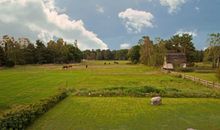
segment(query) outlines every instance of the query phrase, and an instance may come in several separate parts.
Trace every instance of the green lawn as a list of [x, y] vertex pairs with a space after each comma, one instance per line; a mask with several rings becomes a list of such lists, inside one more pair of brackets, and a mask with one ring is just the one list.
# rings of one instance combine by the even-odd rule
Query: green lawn
[[[214, 130], [220, 129], [220, 101], [219, 99], [179, 98], [175, 99], [169, 98], [164, 98], [164, 105], [157, 107], [149, 106], [149, 98], [114, 97], [105, 98], [101, 97], [91, 98], [93, 97], [78, 97], [70, 96], [50, 111], [38, 119], [29, 129], [45, 130], [78, 129], [82, 130], [105, 129], [117, 129], [121, 130], [134, 129], [140, 130], [143, 129], [168, 129], [185, 129], [190, 127], [202, 130], [210, 129]], [[210, 88], [193, 82], [165, 74], [160, 72], [161, 69], [149, 67], [142, 65], [131, 65], [124, 61], [117, 65], [113, 64], [113, 61], [86, 61], [79, 64], [74, 64], [72, 68], [67, 70], [63, 70], [61, 65], [37, 65], [17, 66], [11, 69], [0, 69], [0, 114], [6, 110], [16, 105], [20, 105], [34, 103], [49, 96], [53, 95], [57, 92], [59, 88], [67, 87], [77, 89], [87, 88], [88, 89], [99, 89], [117, 87], [138, 87], [149, 86], [157, 88], [173, 88], [179, 90], [184, 93], [190, 93], [220, 95], [220, 89]], [[104, 66], [104, 62], [111, 63]], [[89, 65], [86, 70], [85, 65]]]
[[134, 98], [126, 97], [104, 98], [96, 97], [98, 98], [76, 97], [69, 97], [43, 116], [36, 121], [28, 130], [185, 130], [188, 128], [194, 128], [200, 130], [220, 130], [220, 100], [216, 99], [189, 99], [176, 98], [178, 99], [167, 98], [163, 99], [163, 105], [157, 107], [149, 105], [149, 98]]
[[[184, 92], [209, 93], [216, 93], [220, 94], [220, 92], [218, 89], [214, 89], [208, 88], [190, 81], [185, 80], [167, 75], [160, 72], [159, 69], [145, 66], [143, 65], [128, 65], [126, 61], [120, 62], [120, 65], [114, 65], [112, 61], [89, 61], [79, 64], [75, 64], [72, 69], [66, 70], [62, 70], [62, 65], [46, 65], [24, 66], [18, 66], [14, 68], [10, 69], [0, 69], [0, 113], [5, 110], [16, 105], [28, 104], [36, 102], [42, 99], [52, 95], [60, 88], [64, 87], [79, 88], [88, 88], [94, 89], [112, 87], [132, 87], [151, 86], [159, 88], [176, 88]], [[110, 65], [104, 65], [103, 66], [104, 62], [111, 63]], [[89, 65], [88, 69], [85, 68], [85, 64]]]
[[191, 73], [186, 73], [186, 74], [200, 78], [206, 80], [214, 82], [216, 82], [220, 83], [220, 80], [216, 77], [216, 73], [203, 73], [193, 72], [189, 72]]

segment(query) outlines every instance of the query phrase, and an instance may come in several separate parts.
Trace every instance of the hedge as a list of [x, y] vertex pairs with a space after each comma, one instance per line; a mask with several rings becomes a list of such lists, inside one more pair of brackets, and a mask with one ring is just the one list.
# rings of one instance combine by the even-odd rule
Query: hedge
[[126, 96], [135, 97], [147, 97], [158, 96], [173, 98], [209, 98], [220, 98], [220, 94], [216, 93], [197, 92], [183, 91], [179, 89], [175, 88], [167, 87], [169, 88], [160, 88], [149, 86], [145, 86], [141, 87], [115, 87], [111, 88], [95, 89], [96, 90], [88, 89], [80, 89], [74, 94], [75, 96], [96, 97], [116, 97], [120, 96], [122, 97]]
[[39, 103], [22, 106], [20, 106], [13, 108], [9, 111], [5, 113], [4, 113], [2, 117], [0, 117], [0, 129], [3, 130], [23, 130], [29, 125], [37, 118], [41, 115], [45, 113], [51, 108], [64, 99], [68, 96], [67, 91], [68, 90], [65, 90], [61, 91], [55, 95], [48, 98], [40, 101]]

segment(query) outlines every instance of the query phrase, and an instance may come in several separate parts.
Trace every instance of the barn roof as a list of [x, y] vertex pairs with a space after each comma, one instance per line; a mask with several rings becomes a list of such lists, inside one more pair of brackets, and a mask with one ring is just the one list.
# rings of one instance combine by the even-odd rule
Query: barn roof
[[182, 63], [186, 63], [187, 61], [185, 53], [167, 53], [166, 56], [166, 62], [169, 63], [176, 63], [174, 62]]

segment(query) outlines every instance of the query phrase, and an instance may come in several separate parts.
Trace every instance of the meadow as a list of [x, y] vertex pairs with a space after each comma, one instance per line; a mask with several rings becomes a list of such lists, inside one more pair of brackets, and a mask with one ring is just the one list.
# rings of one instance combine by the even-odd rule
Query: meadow
[[[6, 110], [18, 105], [22, 105], [34, 103], [52, 95], [62, 88], [70, 88], [76, 90], [87, 89], [98, 90], [108, 88], [119, 88], [123, 87], [130, 88], [149, 86], [159, 89], [176, 90], [181, 91], [181, 93], [185, 93], [205, 95], [220, 95], [220, 89], [209, 88], [191, 81], [169, 75], [161, 72], [159, 68], [148, 67], [143, 65], [134, 65], [130, 64], [126, 61], [122, 61], [118, 64], [113, 64], [114, 61], [85, 61], [79, 64], [73, 64], [72, 68], [65, 70], [62, 69], [62, 65], [35, 65], [17, 66], [11, 69], [0, 68], [0, 114]], [[190, 98], [164, 98], [164, 105], [157, 107], [153, 107], [149, 105], [149, 97], [145, 98], [125, 97], [79, 97], [72, 94], [72, 95], [59, 104], [53, 109], [37, 120], [29, 129], [87, 129], [153, 129], [160, 128], [169, 129], [194, 127], [199, 129], [208, 128], [220, 128], [218, 124], [220, 120], [219, 113], [220, 100], [216, 99]], [[162, 123], [157, 124], [161, 118]], [[89, 67], [86, 69], [85, 65]]]
[[165, 98], [162, 105], [158, 107], [152, 106], [149, 103], [150, 99], [148, 98], [115, 97], [106, 97], [108, 98], [98, 97], [89, 98], [83, 97], [69, 97], [59, 104], [53, 109], [37, 120], [33, 125], [28, 128], [28, 130], [85, 130], [185, 130], [188, 128], [194, 128], [200, 130], [219, 130], [220, 126], [219, 121], [220, 123], [220, 100], [214, 99], [192, 99], [176, 98], [178, 99], [170, 98]]
[[216, 73], [210, 72], [206, 73], [208, 72], [204, 73], [198, 72], [189, 72], [191, 73], [186, 73], [186, 74], [200, 78], [206, 80], [218, 83], [220, 83], [220, 80], [216, 77]]

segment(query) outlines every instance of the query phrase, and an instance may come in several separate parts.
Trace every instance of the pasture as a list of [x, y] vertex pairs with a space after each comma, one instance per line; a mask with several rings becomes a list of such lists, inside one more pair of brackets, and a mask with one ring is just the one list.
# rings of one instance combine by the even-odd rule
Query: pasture
[[[0, 69], [0, 114], [5, 111], [17, 105], [23, 105], [37, 102], [41, 99], [51, 96], [61, 88], [71, 88], [76, 90], [85, 89], [89, 89], [98, 90], [106, 88], [118, 88], [122, 87], [131, 88], [149, 86], [159, 89], [176, 90], [180, 91], [183, 93], [206, 95], [215, 95], [220, 96], [220, 89], [209, 88], [191, 81], [168, 75], [161, 72], [159, 68], [154, 68], [141, 65], [132, 65], [125, 61], [121, 61], [117, 65], [112, 61], [85, 61], [79, 64], [73, 64], [72, 68], [66, 69], [62, 69], [62, 65], [37, 65], [17, 66], [11, 69]], [[168, 98], [164, 99], [164, 105], [157, 107], [153, 107], [149, 105], [149, 98], [114, 97], [84, 97], [70, 96], [53, 109], [37, 120], [29, 129], [84, 129], [154, 129], [162, 128], [167, 129], [185, 129], [189, 127], [193, 127], [198, 129], [209, 128], [220, 128], [219, 123], [220, 119], [218, 110], [220, 105], [220, 100], [216, 99], [184, 98], [176, 98], [178, 99]], [[156, 125], [160, 119], [161, 119], [160, 125]], [[88, 64], [88, 68], [84, 67]]]
[[177, 98], [179, 99], [165, 98], [164, 101], [164, 105], [157, 107], [149, 105], [149, 98], [114, 97], [103, 98], [97, 97], [93, 98], [77, 97], [69, 97], [59, 104], [53, 109], [37, 120], [33, 125], [28, 128], [28, 130], [70, 130], [185, 130], [188, 128], [194, 128], [200, 130], [218, 130], [220, 127], [219, 121], [220, 123], [220, 100], [212, 99], [187, 99]]
[[185, 74], [189, 75], [194, 76], [202, 79], [214, 82], [220, 83], [220, 80], [216, 77], [216, 73], [211, 72], [207, 73], [197, 72], [190, 72]]

